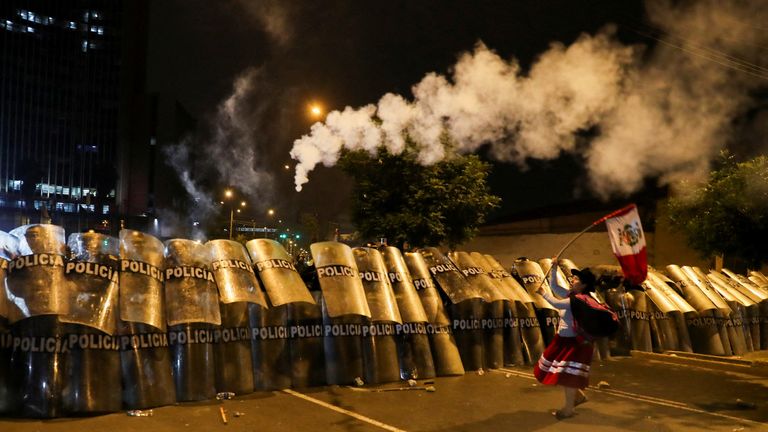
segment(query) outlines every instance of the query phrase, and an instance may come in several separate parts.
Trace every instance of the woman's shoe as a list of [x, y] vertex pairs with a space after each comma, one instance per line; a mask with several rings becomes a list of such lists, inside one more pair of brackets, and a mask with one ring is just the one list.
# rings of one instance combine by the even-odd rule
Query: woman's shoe
[[565, 412], [561, 410], [557, 410], [553, 412], [553, 415], [559, 420], [563, 420], [574, 416], [574, 412], [568, 413]]

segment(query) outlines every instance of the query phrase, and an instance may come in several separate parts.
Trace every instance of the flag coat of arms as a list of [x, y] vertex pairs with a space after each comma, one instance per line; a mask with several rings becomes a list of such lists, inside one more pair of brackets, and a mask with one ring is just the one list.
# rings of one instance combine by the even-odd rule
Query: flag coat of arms
[[613, 252], [617, 258], [624, 274], [625, 278], [633, 284], [640, 285], [647, 277], [647, 263], [646, 242], [636, 205], [633, 204], [611, 215], [605, 220]]

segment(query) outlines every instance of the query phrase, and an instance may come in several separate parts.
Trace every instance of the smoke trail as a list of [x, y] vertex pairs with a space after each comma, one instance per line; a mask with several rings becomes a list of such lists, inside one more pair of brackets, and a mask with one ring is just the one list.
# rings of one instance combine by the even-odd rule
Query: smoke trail
[[[238, 0], [237, 3], [251, 16], [256, 19], [270, 37], [281, 46], [286, 46], [291, 42], [294, 32], [291, 23], [288, 5], [277, 0], [262, 0], [256, 1]], [[294, 8], [299, 5], [293, 5]]]
[[238, 77], [235, 81], [232, 94], [220, 104], [215, 115], [210, 121], [211, 132], [209, 136], [189, 136], [179, 143], [164, 148], [168, 162], [177, 172], [184, 188], [196, 204], [196, 208], [189, 218], [200, 221], [212, 216], [218, 209], [214, 195], [222, 191], [210, 192], [201, 187], [201, 178], [214, 177], [218, 184], [232, 185], [248, 197], [251, 203], [257, 205], [265, 201], [271, 189], [272, 177], [261, 165], [261, 161], [256, 152], [260, 141], [256, 133], [260, 127], [266, 106], [255, 94], [259, 92], [260, 72], [256, 69], [249, 69]]
[[[709, 0], [675, 8], [662, 1], [648, 3], [650, 19], [666, 33], [654, 52], [641, 61], [641, 47], [627, 47], [616, 41], [612, 27], [593, 35], [583, 35], [569, 47], [555, 42], [525, 73], [514, 59], [508, 62], [479, 42], [473, 52], [463, 54], [448, 77], [431, 72], [412, 88], [413, 100], [387, 93], [374, 105], [331, 112], [325, 122], [313, 125], [309, 134], [295, 140], [291, 155], [297, 162], [295, 177], [296, 190], [300, 190], [317, 164], [334, 165], [342, 148], [373, 151], [380, 144], [396, 155], [404, 150], [407, 136], [419, 146], [414, 150], [420, 163], [431, 164], [444, 159], [447, 150], [441, 139], [446, 133], [456, 143], [458, 152], [471, 152], [488, 143], [494, 158], [524, 164], [527, 158], [554, 159], [564, 152], [584, 154], [592, 190], [603, 196], [636, 191], [647, 177], [658, 178], [661, 184], [707, 171], [711, 157], [728, 141], [730, 122], [749, 105], [748, 92], [767, 81], [690, 53], [690, 46], [706, 46], [720, 54], [755, 60], [756, 47], [766, 46], [767, 32], [745, 30], [767, 21], [766, 6]], [[577, 147], [576, 135], [587, 129], [598, 134], [585, 148]], [[666, 46], [665, 40], [675, 40], [688, 50]]]

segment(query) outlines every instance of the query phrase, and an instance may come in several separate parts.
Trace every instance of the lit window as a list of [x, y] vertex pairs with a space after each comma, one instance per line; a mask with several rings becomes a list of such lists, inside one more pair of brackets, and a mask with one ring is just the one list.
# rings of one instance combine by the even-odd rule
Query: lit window
[[100, 18], [100, 14], [97, 12], [92, 10], [91, 15], [93, 18], [98, 19]]
[[104, 205], [102, 209], [102, 213], [105, 214], [109, 214], [109, 207], [111, 206], [107, 205]]
[[104, 30], [103, 26], [99, 26], [97, 32], [99, 35], [103, 35], [104, 34]]
[[25, 10], [20, 10], [18, 13], [21, 18], [27, 20], [29, 19], [29, 12]]
[[34, 33], [34, 28], [27, 26], [26, 28], [26, 32], [30, 33]]
[[82, 42], [82, 51], [85, 52], [87, 51], [88, 47], [88, 42], [84, 40]]
[[68, 28], [71, 29], [76, 30], [77, 28], [77, 26], [75, 22], [71, 21], [68, 24]]

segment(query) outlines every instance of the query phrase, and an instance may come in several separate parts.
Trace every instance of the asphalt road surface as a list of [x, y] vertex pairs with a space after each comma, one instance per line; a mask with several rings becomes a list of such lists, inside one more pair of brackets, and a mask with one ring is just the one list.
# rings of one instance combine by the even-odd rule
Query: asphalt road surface
[[[587, 403], [578, 407], [575, 417], [558, 422], [550, 413], [562, 404], [562, 392], [559, 388], [539, 385], [533, 377], [530, 368], [505, 368], [482, 373], [472, 372], [460, 377], [443, 377], [434, 380], [434, 393], [419, 389], [402, 390], [408, 384], [400, 383], [374, 388], [327, 387], [253, 394], [226, 401], [179, 405], [154, 409], [152, 417], [130, 417], [123, 413], [87, 418], [35, 420], [0, 419], [0, 432], [71, 432], [134, 431], [138, 432], [205, 431], [355, 431], [590, 431], [727, 431], [732, 432], [768, 430], [768, 377], [686, 364], [677, 364], [652, 359], [627, 357], [594, 363]], [[229, 423], [222, 422], [220, 408], [224, 408]]]

